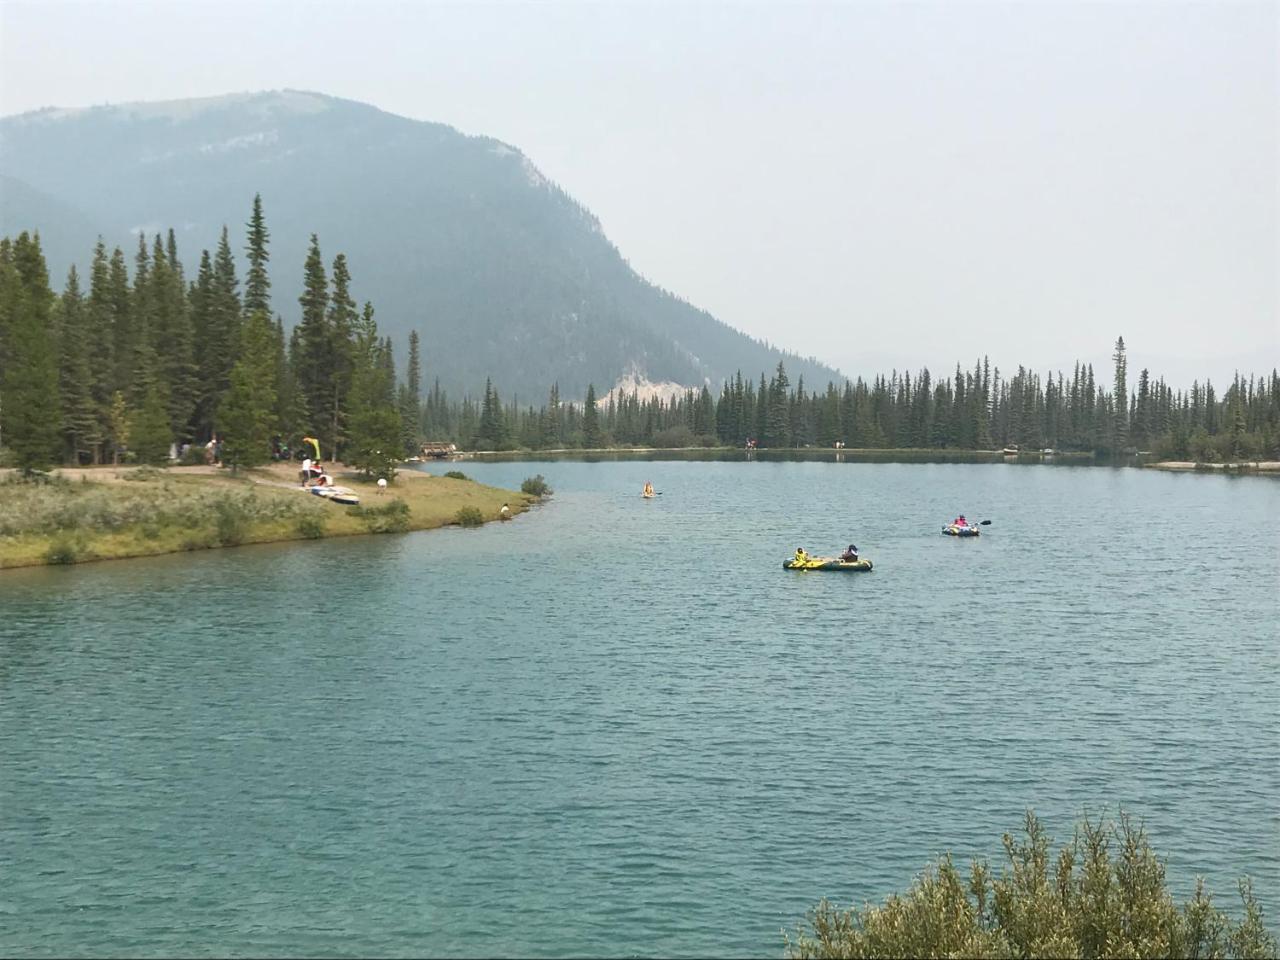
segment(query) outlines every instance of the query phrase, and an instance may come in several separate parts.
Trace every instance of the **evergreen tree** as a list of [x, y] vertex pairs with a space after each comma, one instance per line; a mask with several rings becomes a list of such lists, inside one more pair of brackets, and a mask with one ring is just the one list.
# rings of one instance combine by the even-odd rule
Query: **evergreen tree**
[[93, 432], [99, 439], [92, 447], [93, 463], [101, 463], [103, 459], [103, 444], [109, 435], [108, 429], [112, 397], [115, 387], [115, 315], [111, 295], [111, 270], [103, 241], [99, 236], [92, 258], [87, 314], [84, 333], [89, 362], [89, 385], [96, 424]]
[[1128, 445], [1129, 424], [1126, 350], [1123, 337], [1119, 337], [1116, 342], [1113, 357], [1115, 368], [1113, 395], [1114, 408], [1113, 431], [1113, 448], [1118, 451], [1124, 450]]
[[170, 229], [167, 247], [162, 249], [157, 235], [153, 259], [151, 304], [153, 312], [153, 347], [157, 358], [158, 372], [168, 398], [168, 413], [171, 431], [180, 441], [192, 438], [191, 428], [196, 409], [198, 392], [197, 369], [193, 354], [193, 328], [181, 265], [176, 259], [176, 240]]
[[65, 288], [58, 304], [58, 336], [60, 348], [59, 377], [62, 434], [64, 439], [64, 459], [78, 465], [83, 455], [91, 459], [101, 437], [93, 392], [93, 380], [90, 359], [89, 332], [87, 328], [88, 311], [79, 287], [79, 279], [74, 264], [69, 270]]
[[350, 276], [345, 255], [339, 254], [334, 260], [330, 277], [331, 287], [327, 325], [329, 337], [326, 412], [328, 441], [336, 452], [346, 440], [346, 422], [355, 361], [353, 354], [353, 339], [358, 319], [354, 301], [350, 294]]
[[133, 297], [130, 289], [128, 273], [123, 252], [118, 247], [113, 250], [109, 265], [106, 295], [112, 320], [113, 346], [111, 353], [114, 363], [114, 371], [110, 381], [113, 394], [116, 390], [128, 392], [133, 382], [136, 346], [133, 319]]
[[297, 348], [294, 356], [297, 386], [301, 395], [305, 417], [301, 427], [318, 435], [321, 426], [327, 423], [331, 393], [330, 374], [332, 369], [331, 356], [331, 340], [327, 321], [328, 295], [328, 282], [317, 238], [313, 233], [304, 268], [304, 291], [299, 300], [302, 310], [299, 324], [295, 331], [297, 338]]
[[129, 434], [133, 451], [139, 461], [146, 464], [159, 465], [167, 463], [173, 438], [169, 420], [167, 393], [162, 384], [153, 382], [148, 387], [140, 407], [130, 423]]
[[419, 426], [421, 411], [420, 381], [421, 376], [420, 345], [417, 330], [409, 332], [409, 353], [405, 384], [402, 389], [398, 404], [401, 417], [401, 433], [402, 445], [407, 455], [414, 455], [420, 452], [421, 439]]
[[789, 382], [781, 360], [768, 387], [768, 397], [767, 416], [763, 440], [763, 444], [768, 447], [786, 447], [790, 445], [790, 416], [788, 390]]
[[243, 350], [231, 373], [231, 387], [221, 404], [220, 417], [223, 445], [223, 461], [234, 468], [258, 466], [270, 458], [271, 440], [277, 425], [276, 405], [277, 349], [275, 328], [266, 312], [259, 310], [248, 316], [242, 331]]
[[22, 232], [0, 262], [0, 325], [4, 330], [4, 353], [0, 376], [0, 441], [12, 451], [17, 465], [26, 473], [47, 468], [55, 462], [59, 451], [60, 406], [58, 386], [57, 347], [50, 322], [53, 297], [38, 236]]
[[604, 438], [599, 423], [599, 417], [597, 407], [597, 400], [594, 385], [589, 383], [583, 411], [583, 434], [584, 446], [589, 449], [595, 449], [604, 446]]
[[269, 235], [265, 222], [260, 194], [255, 194], [250, 221], [247, 225], [247, 235], [246, 254], [249, 267], [246, 274], [243, 307], [246, 318], [255, 312], [260, 311], [270, 316], [270, 281], [267, 268]]
[[390, 343], [379, 339], [371, 304], [366, 304], [351, 348], [352, 368], [349, 427], [350, 435], [346, 460], [368, 477], [394, 478], [396, 466], [402, 456], [401, 419], [392, 402], [394, 371], [391, 361]]
[[505, 416], [498, 394], [491, 381], [486, 380], [485, 394], [480, 415], [477, 434], [473, 445], [478, 449], [500, 450], [506, 448], [508, 441], [508, 434]]

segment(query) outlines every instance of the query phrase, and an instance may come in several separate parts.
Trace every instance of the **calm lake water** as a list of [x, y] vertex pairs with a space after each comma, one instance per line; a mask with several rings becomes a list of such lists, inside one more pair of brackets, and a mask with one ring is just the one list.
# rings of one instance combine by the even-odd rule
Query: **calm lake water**
[[[780, 955], [782, 935], [823, 895], [845, 902], [883, 898], [939, 853], [992, 856], [1031, 805], [1061, 839], [1078, 813], [1122, 805], [1144, 818], [1180, 895], [1202, 874], [1223, 903], [1232, 903], [1237, 876], [1252, 874], [1273, 930], [1280, 919], [1280, 482], [1120, 469], [936, 463], [465, 463], [473, 477], [505, 486], [541, 470], [558, 491], [550, 504], [503, 526], [217, 552], [0, 575], [0, 952], [25, 954], [254, 955]], [[790, 574], [779, 566], [796, 546], [832, 554], [853, 540], [876, 565], [872, 574]], [[958, 512], [995, 521], [977, 541], [940, 537], [940, 525]], [[646, 478], [664, 495], [650, 502], [637, 496]]]

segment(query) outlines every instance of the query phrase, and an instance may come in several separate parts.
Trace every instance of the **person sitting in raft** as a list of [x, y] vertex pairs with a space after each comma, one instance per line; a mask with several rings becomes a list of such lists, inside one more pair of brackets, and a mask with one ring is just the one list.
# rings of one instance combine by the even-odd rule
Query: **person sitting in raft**
[[809, 556], [803, 548], [797, 548], [792, 562], [798, 565], [806, 563], [810, 560]]
[[952, 525], [960, 527], [964, 527], [968, 525], [965, 517], [962, 513], [954, 520]]
[[643, 488], [642, 495], [645, 497], [654, 497], [654, 489], [651, 482], [646, 481]]
[[853, 563], [859, 560], [857, 545], [850, 544], [846, 550], [841, 554], [839, 558], [842, 562], [849, 563]]

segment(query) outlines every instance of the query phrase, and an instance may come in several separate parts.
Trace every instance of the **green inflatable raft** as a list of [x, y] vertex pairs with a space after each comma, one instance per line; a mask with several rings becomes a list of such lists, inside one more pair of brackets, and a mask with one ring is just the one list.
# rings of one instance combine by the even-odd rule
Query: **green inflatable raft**
[[785, 560], [782, 567], [788, 570], [815, 571], [865, 572], [874, 569], [870, 559], [862, 558], [854, 562], [844, 562], [837, 559], [827, 558], [812, 558], [804, 562], [798, 563], [793, 559]]

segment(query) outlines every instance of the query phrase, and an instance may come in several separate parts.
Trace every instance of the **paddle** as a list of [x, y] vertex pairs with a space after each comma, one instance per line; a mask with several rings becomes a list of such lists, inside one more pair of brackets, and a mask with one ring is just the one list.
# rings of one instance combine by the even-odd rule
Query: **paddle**
[[992, 520], [988, 519], [986, 520], [981, 521], [979, 525], [992, 525]]

